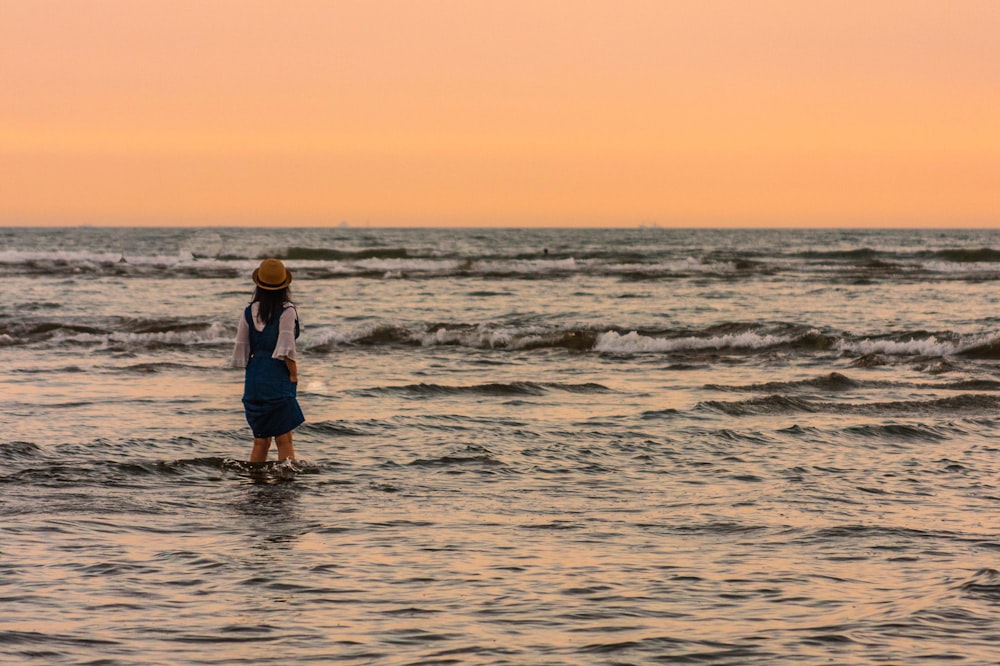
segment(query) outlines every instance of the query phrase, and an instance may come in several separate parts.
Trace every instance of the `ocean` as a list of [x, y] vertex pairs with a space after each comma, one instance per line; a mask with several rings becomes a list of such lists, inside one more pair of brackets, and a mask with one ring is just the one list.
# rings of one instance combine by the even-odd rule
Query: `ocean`
[[[1000, 663], [1000, 365], [1000, 231], [868, 230], [88, 228], [0, 228], [0, 424], [0, 664], [830, 664]], [[295, 433], [296, 462], [249, 468], [250, 433], [241, 409], [242, 371], [226, 368], [239, 317], [251, 294], [250, 271], [269, 255], [286, 261], [301, 319], [299, 400], [308, 421]]]

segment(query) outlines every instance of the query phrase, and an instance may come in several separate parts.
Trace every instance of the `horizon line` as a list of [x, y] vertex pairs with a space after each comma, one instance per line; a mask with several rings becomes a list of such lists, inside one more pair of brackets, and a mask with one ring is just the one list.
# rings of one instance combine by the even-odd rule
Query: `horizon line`
[[7, 229], [201, 229], [280, 229], [401, 230], [610, 230], [688, 231], [699, 230], [731, 231], [750, 230], [785, 230], [789, 231], [828, 230], [862, 231], [869, 230], [927, 231], [1000, 230], [1000, 221], [985, 224], [967, 223], [956, 225], [930, 224], [900, 225], [886, 224], [856, 224], [803, 225], [781, 224], [712, 225], [674, 225], [652, 224], [618, 225], [449, 225], [363, 225], [336, 223], [326, 224], [203, 223], [191, 224], [182, 223], [174, 224], [163, 223], [145, 224], [111, 223], [83, 223], [21, 224], [0, 222], [0, 228]]

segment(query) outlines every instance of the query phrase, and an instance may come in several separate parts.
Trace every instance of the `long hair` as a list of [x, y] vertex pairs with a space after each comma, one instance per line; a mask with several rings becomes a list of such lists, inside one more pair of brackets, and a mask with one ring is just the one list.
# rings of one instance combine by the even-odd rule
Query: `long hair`
[[292, 303], [289, 286], [276, 290], [267, 290], [256, 286], [251, 302], [259, 302], [258, 318], [266, 325], [269, 324], [274, 320], [280, 317], [285, 303]]

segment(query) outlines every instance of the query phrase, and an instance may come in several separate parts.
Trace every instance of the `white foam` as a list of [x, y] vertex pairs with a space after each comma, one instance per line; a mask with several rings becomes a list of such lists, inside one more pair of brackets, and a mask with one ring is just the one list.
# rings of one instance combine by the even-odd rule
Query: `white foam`
[[[15, 265], [29, 263], [73, 266], [80, 269], [95, 269], [101, 265], [120, 264], [123, 257], [125, 261], [124, 265], [170, 267], [196, 261], [190, 252], [182, 251], [175, 255], [152, 255], [148, 256], [124, 254], [120, 251], [110, 252], [52, 251], [2, 251], [0, 255], [0, 264]], [[196, 260], [199, 265], [205, 265], [205, 260]]]
[[979, 347], [1000, 342], [1000, 337], [995, 333], [977, 335], [963, 339], [961, 343], [956, 346], [959, 353]]
[[314, 264], [326, 268], [341, 266], [349, 272], [356, 272], [360, 270], [367, 272], [380, 272], [384, 274], [399, 274], [404, 276], [408, 273], [435, 274], [451, 272], [460, 266], [460, 262], [452, 260], [445, 261], [432, 259], [428, 260], [418, 259], [388, 258], [367, 258], [369, 259], [351, 260], [321, 261]]
[[107, 261], [117, 261], [121, 255], [110, 253], [93, 253], [62, 251], [48, 252], [23, 251], [2, 251], [0, 255], [0, 264], [19, 264], [29, 262], [40, 262], [49, 261], [54, 262]]
[[444, 345], [462, 344], [469, 337], [467, 332], [448, 329], [443, 327], [419, 337], [421, 345], [426, 347]]
[[609, 264], [600, 269], [604, 272], [615, 274], [622, 273], [631, 273], [657, 275], [664, 274], [706, 273], [711, 274], [729, 274], [738, 271], [734, 262], [713, 262], [705, 263], [692, 257], [682, 260], [668, 261], [649, 264], [639, 263], [629, 263]]
[[517, 349], [527, 345], [531, 337], [547, 330], [540, 327], [515, 328], [480, 325], [474, 329], [449, 329], [442, 327], [419, 337], [422, 346], [457, 345], [475, 348], [508, 348]]
[[234, 338], [224, 325], [217, 322], [210, 325], [208, 329], [200, 331], [174, 331], [139, 333], [127, 332], [114, 332], [106, 334], [77, 333], [68, 335], [62, 334], [54, 335], [51, 341], [56, 343], [65, 342], [74, 342], [88, 344], [96, 344], [104, 348], [114, 345], [124, 345], [132, 347], [144, 347], [152, 344], [182, 346], [217, 345], [232, 342]]
[[838, 349], [843, 352], [864, 354], [907, 355], [940, 356], [954, 354], [957, 346], [947, 341], [939, 341], [934, 335], [928, 338], [902, 341], [865, 339], [858, 342], [841, 341], [838, 345]]
[[694, 337], [674, 338], [658, 338], [640, 335], [635, 331], [622, 335], [613, 331], [608, 331], [599, 336], [594, 347], [595, 351], [611, 353], [656, 353], [710, 349], [760, 349], [793, 342], [794, 338], [786, 336], [762, 335], [751, 331], [735, 334], [728, 334], [703, 338]]
[[577, 261], [572, 257], [559, 260], [538, 259], [534, 260], [482, 260], [473, 262], [470, 269], [476, 273], [503, 274], [545, 274], [557, 272], [575, 271], [579, 267]]
[[375, 325], [371, 325], [360, 330], [355, 330], [350, 332], [346, 332], [341, 329], [330, 327], [310, 327], [307, 333], [299, 343], [303, 347], [310, 347], [323, 346], [331, 344], [337, 345], [349, 343], [353, 342], [372, 333], [375, 329]]

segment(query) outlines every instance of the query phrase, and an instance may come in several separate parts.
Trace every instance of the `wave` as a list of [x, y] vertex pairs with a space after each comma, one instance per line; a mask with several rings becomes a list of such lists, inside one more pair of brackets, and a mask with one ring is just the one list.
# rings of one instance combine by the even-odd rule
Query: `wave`
[[0, 442], [0, 455], [5, 459], [33, 458], [41, 454], [41, 450], [39, 446], [31, 442], [23, 441], [14, 441], [10, 442]]
[[[280, 462], [250, 463], [225, 457], [199, 457], [187, 459], [167, 460], [98, 460], [65, 462], [61, 460], [40, 460], [33, 466], [0, 476], [0, 483], [30, 484], [45, 487], [57, 487], [83, 485], [142, 487], [144, 482], [138, 477], [151, 476], [176, 476], [193, 477], [198, 474], [209, 474], [214, 481], [219, 471], [247, 475], [265, 481], [285, 480], [301, 473], [317, 473], [321, 468], [314, 463], [301, 459]], [[30, 459], [39, 457], [30, 447], [23, 456]]]
[[456, 323], [414, 325], [380, 322], [367, 324], [350, 330], [326, 327], [310, 332], [310, 348], [317, 351], [329, 351], [341, 345], [358, 345], [369, 346], [394, 345], [435, 347], [440, 346], [457, 346], [481, 349], [505, 349], [514, 350], [559, 349], [615, 354], [715, 351], [751, 351], [781, 347], [811, 349], [830, 349], [836, 339], [813, 329], [792, 324], [771, 326], [741, 323], [727, 324], [693, 332], [663, 331], [629, 331], [580, 327], [520, 326], [507, 326], [488, 323], [479, 325]]
[[839, 250], [817, 251], [810, 250], [791, 254], [791, 256], [807, 259], [838, 260], [842, 260], [856, 262], [861, 261], [866, 262], [889, 255], [881, 251], [866, 247], [846, 250]]
[[839, 343], [838, 348], [841, 352], [854, 354], [869, 355], [876, 354], [899, 355], [939, 356], [954, 355], [958, 349], [954, 343], [946, 340], [939, 340], [937, 336], [931, 336], [926, 338], [919, 339], [913, 338], [901, 341], [890, 339], [882, 339], [844, 340]]
[[[401, 277], [411, 279], [470, 277], [510, 279], [564, 279], [579, 275], [617, 277], [630, 280], [673, 277], [714, 276], [727, 277], [741, 271], [740, 265], [730, 262], [702, 262], [693, 258], [670, 261], [654, 261], [646, 263], [611, 263], [574, 257], [521, 259], [516, 258], [394, 257], [389, 256], [364, 258], [360, 256], [349, 260], [345, 258], [295, 267], [309, 279], [327, 279], [347, 277]], [[750, 269], [745, 265], [742, 272]]]
[[706, 401], [698, 403], [696, 409], [715, 411], [731, 416], [770, 415], [801, 413], [831, 413], [877, 415], [951, 414], [966, 412], [980, 413], [984, 410], [994, 410], [1000, 407], [1000, 396], [977, 394], [970, 394], [927, 400], [855, 403], [826, 402], [781, 394], [739, 401]]
[[434, 458], [422, 459], [418, 459], [408, 463], [408, 466], [414, 467], [435, 468], [451, 468], [484, 467], [488, 468], [495, 467], [504, 466], [503, 462], [485, 453], [480, 454], [458, 455], [447, 455]]
[[540, 396], [553, 391], [558, 391], [582, 394], [614, 393], [612, 389], [597, 383], [571, 384], [547, 382], [511, 382], [509, 383], [488, 383], [464, 386], [458, 386], [422, 383], [399, 386], [378, 387], [356, 391], [363, 394], [380, 393], [400, 394], [415, 397], [473, 395], [488, 396]]
[[[231, 345], [236, 331], [217, 322], [191, 322], [176, 320], [133, 320], [123, 319], [107, 326], [86, 326], [55, 321], [0, 322], [0, 343], [7, 346], [22, 345], [75, 345], [114, 350], [120, 350], [181, 348], [193, 346], [216, 346]], [[155, 371], [155, 367], [135, 367], [136, 371]]]
[[968, 596], [986, 601], [993, 605], [997, 604], [1000, 600], [1000, 572], [991, 568], [983, 568], [976, 571], [974, 575], [967, 580], [956, 586], [956, 589], [960, 590]]
[[695, 409], [705, 409], [722, 413], [731, 416], [761, 415], [795, 413], [813, 413], [823, 411], [823, 404], [796, 397], [781, 395], [773, 395], [766, 397], [733, 402], [721, 401], [704, 401], [697, 404]]
[[1000, 251], [989, 247], [971, 248], [947, 248], [938, 250], [909, 252], [903, 251], [882, 250], [866, 247], [840, 250], [796, 252], [789, 255], [800, 259], [842, 262], [862, 266], [883, 266], [900, 268], [921, 266], [924, 261], [956, 264], [983, 263], [1000, 264]]
[[792, 338], [787, 336], [763, 335], [750, 331], [743, 333], [709, 337], [661, 338], [641, 335], [635, 331], [623, 335], [613, 330], [600, 335], [595, 346], [595, 351], [606, 353], [654, 353], [711, 349], [762, 349], [791, 343]]
[[221, 324], [214, 323], [205, 325], [195, 330], [152, 332], [123, 332], [117, 331], [102, 333], [84, 333], [72, 335], [56, 335], [49, 342], [61, 344], [65, 343], [95, 346], [99, 349], [117, 351], [144, 350], [153, 350], [175, 348], [185, 348], [193, 346], [218, 347], [227, 347], [233, 345], [234, 333]]
[[[806, 279], [811, 278], [836, 283], [839, 276], [848, 281], [909, 281], [931, 277], [937, 280], [1000, 280], [1000, 262], [964, 261], [957, 262], [940, 259], [875, 259], [834, 261], [824, 257], [823, 262], [775, 257], [764, 260], [741, 258], [719, 261], [696, 257], [664, 259], [651, 257], [638, 261], [614, 261], [579, 257], [522, 259], [509, 257], [494, 258], [474, 257], [418, 256], [403, 248], [368, 249], [351, 251], [317, 248], [289, 248], [275, 254], [289, 263], [298, 281], [336, 280], [349, 278], [426, 280], [460, 277], [568, 281], [580, 276], [600, 276], [627, 281], [643, 281], [686, 278], [732, 280], [757, 276], [770, 276], [791, 271]], [[29, 253], [0, 251], [0, 275], [22, 275], [68, 277], [99, 277], [173, 279], [245, 279], [257, 264], [259, 257], [222, 256], [208, 257], [184, 252], [171, 256], [124, 256], [117, 253]]]
[[[171, 279], [220, 278], [233, 278], [245, 275], [253, 268], [254, 262], [230, 262], [214, 260], [202, 260], [188, 252], [183, 251], [173, 255], [126, 256], [118, 252], [48, 251], [0, 251], [0, 274], [12, 274], [42, 276], [105, 276]], [[178, 266], [184, 266], [187, 270], [180, 271], [176, 270]]]
[[579, 276], [613, 276], [625, 281], [679, 278], [731, 280], [791, 272], [797, 277], [837, 281], [838, 274], [850, 281], [869, 280], [957, 279], [1000, 280], [1000, 250], [993, 246], [994, 234], [926, 235], [916, 243], [912, 235], [875, 233], [869, 234], [704, 232], [649, 233], [619, 230], [546, 232], [353, 230], [287, 230], [281, 234], [247, 233], [243, 230], [118, 230], [15, 231], [0, 254], [0, 274], [25, 275], [152, 277], [159, 279], [186, 279], [208, 277], [245, 277], [263, 256], [276, 256], [290, 262], [298, 280], [338, 279], [343, 277], [429, 279], [465, 276], [540, 279], [567, 281]]
[[930, 254], [931, 257], [948, 262], [957, 263], [1000, 263], [1000, 250], [984, 247], [976, 249], [947, 249], [936, 251]]
[[[766, 392], [775, 393], [783, 391], [800, 390], [845, 391], [859, 388], [862, 383], [837, 372], [833, 372], [816, 378], [795, 381], [758, 383], [740, 386], [710, 384], [705, 385], [705, 389], [733, 392]], [[871, 385], [870, 381], [865, 385]]]
[[933, 384], [928, 387], [930, 388], [949, 390], [974, 391], [1000, 391], [1000, 382], [992, 380], [971, 379], [973, 380], [961, 380], [953, 382], [940, 384]]
[[831, 527], [824, 527], [818, 528], [796, 539], [805, 542], [822, 543], [837, 542], [841, 540], [848, 540], [877, 539], [881, 541], [909, 541], [950, 539], [956, 537], [954, 532], [935, 530], [925, 530], [901, 527], [865, 524], [845, 524]]
[[583, 351], [592, 349], [597, 338], [597, 331], [580, 328], [556, 328], [537, 326], [507, 326], [488, 324], [441, 324], [409, 325], [382, 322], [367, 324], [348, 330], [330, 327], [322, 327], [310, 332], [308, 346], [313, 351], [330, 351], [342, 345], [377, 346], [420, 346], [424, 347], [455, 346], [479, 349], [499, 349], [522, 350], [553, 348]]
[[171, 362], [145, 362], [125, 366], [121, 368], [122, 371], [143, 374], [152, 374], [164, 371], [179, 370], [194, 370], [202, 368], [200, 366]]
[[578, 274], [652, 278], [700, 275], [728, 275], [753, 268], [749, 263], [703, 261], [694, 257], [666, 261], [652, 258], [645, 262], [620, 262], [571, 256], [534, 258], [438, 255], [416, 253], [403, 247], [342, 250], [325, 248], [289, 247], [262, 255], [246, 256], [233, 255], [203, 256], [185, 250], [173, 255], [128, 255], [118, 252], [57, 251], [52, 252], [11, 250], [0, 252], [0, 274], [71, 276], [155, 277], [161, 279], [234, 278], [247, 276], [264, 256], [276, 256], [290, 263], [298, 279], [324, 280], [351, 277], [382, 278], [386, 277], [429, 278], [466, 276], [512, 278], [561, 278]]
[[374, 248], [358, 250], [339, 250], [323, 248], [291, 247], [272, 253], [255, 256], [257, 260], [274, 257], [289, 261], [305, 260], [312, 261], [345, 261], [372, 259], [405, 259], [411, 255], [406, 248]]
[[843, 353], [858, 354], [862, 356], [885, 355], [891, 356], [898, 355], [939, 357], [957, 355], [973, 358], [1000, 358], [1000, 337], [994, 334], [964, 335], [949, 332], [939, 333], [914, 332], [893, 334], [884, 337], [844, 338], [837, 342], [836, 348]]
[[850, 436], [883, 440], [889, 439], [907, 441], [940, 441], [948, 439], [956, 433], [947, 433], [945, 429], [918, 423], [919, 424], [871, 424], [848, 427], [843, 432]]
[[757, 383], [745, 385], [731, 385], [705, 384], [704, 389], [729, 392], [764, 392], [774, 394], [793, 391], [807, 391], [838, 392], [866, 388], [906, 388], [963, 391], [1000, 391], [1000, 381], [981, 379], [958, 380], [953, 382], [937, 383], [906, 382], [869, 380], [856, 380], [838, 372], [832, 372], [821, 376], [803, 380], [780, 382]]
[[298, 431], [312, 433], [324, 436], [353, 437], [367, 436], [372, 434], [340, 423], [328, 421], [307, 422], [299, 426]]
[[625, 334], [615, 331], [607, 331], [599, 336], [594, 347], [594, 351], [610, 354], [622, 354], [715, 351], [754, 351], [785, 347], [813, 349], [829, 349], [833, 344], [833, 338], [816, 330], [795, 326], [780, 326], [775, 330], [751, 324], [738, 324], [737, 327], [749, 330], [711, 335], [668, 336], [644, 335], [634, 331]]
[[77, 365], [68, 365], [70, 366], [52, 367], [31, 367], [13, 368], [9, 372], [23, 374], [43, 374], [80, 373], [84, 373], [88, 371]]
[[1000, 359], [1000, 336], [984, 342], [975, 342], [971, 343], [960, 350], [959, 354], [968, 358], [981, 359]]
[[[918, 331], [889, 333], [866, 337], [791, 323], [764, 323], [730, 322], [697, 329], [634, 330], [602, 326], [448, 322], [414, 323], [374, 321], [350, 326], [309, 326], [299, 340], [300, 349], [319, 354], [332, 352], [345, 346], [380, 347], [454, 347], [489, 350], [533, 351], [550, 349], [609, 355], [665, 354], [691, 361], [727, 354], [750, 356], [759, 353], [831, 353], [856, 357], [853, 367], [872, 367], [894, 362], [891, 357], [941, 358], [1000, 359], [1000, 335]], [[223, 323], [174, 318], [159, 319], [114, 317], [87, 326], [53, 319], [0, 320], [0, 346], [77, 346], [116, 351], [128, 351], [231, 346], [236, 327]], [[808, 380], [800, 388], [843, 390], [850, 387], [843, 374]], [[773, 391], [798, 390], [793, 385], [762, 384], [745, 387], [708, 386], [720, 390]], [[134, 367], [137, 372], [156, 372], [156, 366]]]

